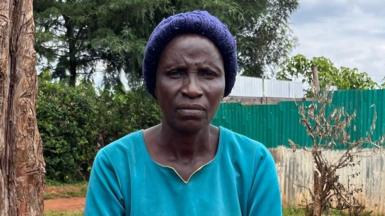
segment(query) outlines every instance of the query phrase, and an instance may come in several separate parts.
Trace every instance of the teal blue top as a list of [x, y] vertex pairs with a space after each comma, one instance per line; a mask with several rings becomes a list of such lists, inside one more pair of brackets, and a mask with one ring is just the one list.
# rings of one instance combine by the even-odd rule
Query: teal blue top
[[258, 215], [269, 216], [282, 215], [281, 201], [277, 175], [273, 158], [269, 152], [262, 144], [220, 126], [219, 133], [219, 146], [214, 159], [196, 171], [190, 178], [188, 182], [183, 181], [172, 168], [157, 163], [151, 159], [144, 142], [143, 131], [134, 132], [120, 139], [101, 149], [96, 156], [92, 169], [86, 199], [85, 215], [111, 215], [115, 216], [120, 215], [156, 216], [193, 215], [201, 216], [210, 215], [232, 216], [241, 215]]

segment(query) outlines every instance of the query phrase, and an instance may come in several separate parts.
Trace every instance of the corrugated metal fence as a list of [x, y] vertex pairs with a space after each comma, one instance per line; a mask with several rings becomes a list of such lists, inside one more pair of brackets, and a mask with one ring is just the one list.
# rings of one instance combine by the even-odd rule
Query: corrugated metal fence
[[[309, 146], [311, 142], [299, 120], [298, 107], [301, 103], [310, 103], [308, 102], [281, 102], [277, 104], [259, 105], [243, 105], [239, 103], [222, 103], [213, 121], [213, 124], [223, 126], [248, 136], [265, 144], [267, 147], [272, 148], [283, 145], [288, 147], [288, 139], [292, 140], [296, 143], [302, 146]], [[373, 138], [378, 138], [380, 135], [385, 133], [385, 89], [383, 90], [360, 90], [336, 91], [333, 95], [333, 99], [332, 106], [344, 107], [349, 113], [356, 112], [356, 118], [353, 124], [356, 128], [354, 132], [352, 127], [350, 133], [352, 138], [364, 136], [369, 129], [373, 119], [374, 112], [377, 113], [376, 129]]]
[[[356, 155], [356, 161], [360, 161], [355, 167], [346, 167], [336, 171], [339, 176], [339, 181], [344, 185], [350, 188], [362, 189], [362, 192], [357, 193], [356, 196], [361, 203], [365, 205], [366, 209], [372, 211], [376, 215], [385, 215], [385, 149], [381, 148], [379, 149], [365, 149]], [[285, 206], [302, 206], [311, 199], [308, 189], [311, 189], [313, 184], [313, 167], [311, 151], [306, 151], [302, 149], [293, 150], [285, 147], [270, 149], [275, 159], [277, 169], [280, 181], [280, 185], [283, 202]], [[329, 161], [336, 161], [345, 151], [324, 151], [323, 154]], [[353, 178], [351, 174], [360, 174]]]
[[[213, 121], [214, 124], [221, 125], [246, 135], [265, 144], [270, 149], [274, 156], [279, 176], [283, 202], [285, 206], [297, 206], [303, 204], [310, 199], [308, 189], [312, 187], [313, 183], [313, 165], [311, 152], [300, 149], [294, 150], [282, 146], [288, 146], [288, 138], [303, 146], [309, 146], [311, 142], [304, 128], [299, 121], [298, 106], [302, 103], [310, 103], [308, 102], [279, 102], [281, 103], [270, 105], [244, 105], [237, 103], [223, 103]], [[385, 214], [385, 148], [366, 149], [362, 154], [358, 155], [359, 164], [353, 168], [349, 167], [339, 170], [340, 180], [345, 185], [349, 182], [359, 186], [363, 191], [359, 195], [359, 200], [366, 206], [367, 210], [371, 210], [376, 214]], [[353, 139], [358, 137], [365, 136], [371, 125], [374, 112], [377, 113], [376, 129], [373, 138], [376, 139], [385, 133], [385, 90], [359, 90], [355, 91], [338, 91], [334, 93], [331, 107], [344, 107], [349, 113], [356, 112], [356, 120], [352, 123], [356, 126], [356, 130], [351, 129], [350, 133]], [[339, 150], [323, 152], [329, 160], [334, 160], [339, 157], [343, 151]], [[357, 172], [361, 174], [352, 180], [348, 180], [348, 176]]]

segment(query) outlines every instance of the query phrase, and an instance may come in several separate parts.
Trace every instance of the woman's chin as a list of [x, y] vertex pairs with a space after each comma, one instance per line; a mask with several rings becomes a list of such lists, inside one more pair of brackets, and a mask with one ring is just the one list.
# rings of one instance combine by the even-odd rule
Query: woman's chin
[[172, 127], [176, 130], [180, 132], [186, 133], [190, 133], [189, 134], [198, 132], [203, 129], [209, 126], [209, 122], [205, 121], [207, 120], [197, 119], [188, 119], [184, 120], [181, 120], [177, 122], [174, 122], [173, 126]]

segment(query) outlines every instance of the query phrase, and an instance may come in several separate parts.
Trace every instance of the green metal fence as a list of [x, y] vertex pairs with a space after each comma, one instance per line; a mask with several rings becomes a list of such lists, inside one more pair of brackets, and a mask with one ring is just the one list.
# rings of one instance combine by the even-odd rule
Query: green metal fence
[[[276, 147], [281, 145], [288, 146], [288, 139], [292, 140], [296, 143], [302, 146], [310, 146], [310, 138], [308, 137], [304, 128], [299, 121], [298, 106], [303, 102], [281, 102], [277, 104], [267, 105], [244, 105], [237, 103], [222, 103], [216, 115], [213, 120], [213, 124], [223, 126], [250, 137], [263, 143], [269, 148]], [[356, 118], [353, 123], [356, 129], [350, 129], [350, 135], [354, 138], [365, 136], [371, 125], [375, 111], [377, 114], [376, 129], [373, 138], [376, 139], [385, 133], [385, 89], [382, 90], [352, 90], [336, 91], [333, 95], [333, 99], [332, 106], [343, 107], [350, 113], [356, 112]]]

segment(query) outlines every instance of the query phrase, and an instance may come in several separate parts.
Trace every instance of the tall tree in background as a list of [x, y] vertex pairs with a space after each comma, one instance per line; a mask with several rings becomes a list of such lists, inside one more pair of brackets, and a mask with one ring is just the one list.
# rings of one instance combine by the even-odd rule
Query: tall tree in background
[[37, 126], [35, 105], [36, 101], [37, 85], [35, 66], [36, 57], [34, 47], [34, 24], [32, 6], [32, 0], [1, 0], [0, 3], [0, 215], [8, 215], [12, 216], [21, 215], [42, 215], [43, 211], [44, 162], [42, 152], [42, 145]]
[[125, 73], [132, 86], [141, 74], [141, 65], [144, 46], [153, 28], [165, 17], [179, 12], [197, 9], [206, 9], [228, 24], [231, 30], [237, 37], [239, 49], [239, 63], [244, 74], [255, 76], [261, 76], [264, 71], [265, 64], [277, 64], [286, 57], [292, 45], [292, 38], [287, 23], [288, 18], [298, 5], [298, 0], [262, 0], [258, 1], [230, 0], [219, 1], [213, 0], [184, 1], [178, 0], [161, 0], [157, 1], [149, 0], [136, 1], [128, 0], [69, 0], [65, 1], [53, 0], [34, 0], [37, 28], [37, 35], [36, 48], [40, 58], [40, 65], [44, 67], [53, 62], [54, 76], [67, 80], [71, 85], [75, 85], [77, 77], [90, 78], [95, 71], [97, 63], [103, 63], [104, 80], [107, 85], [119, 84], [119, 76], [121, 72]]
[[[294, 45], [294, 37], [288, 25], [288, 20], [293, 11], [298, 7], [298, 0], [268, 0], [262, 13], [257, 15], [251, 16], [248, 24], [240, 28], [242, 29], [236, 30], [239, 50], [239, 63], [243, 70], [242, 74], [249, 76], [261, 77], [265, 74], [267, 66], [275, 66], [275, 68], [287, 60], [288, 56]], [[236, 25], [237, 22], [233, 23]]]
[[332, 62], [332, 61], [324, 57], [315, 57], [311, 59], [307, 59], [304, 55], [298, 54], [289, 59], [282, 67], [280, 71], [276, 75], [277, 79], [290, 80], [300, 79], [305, 85], [311, 86], [313, 79], [312, 66], [316, 66], [318, 70], [319, 74], [318, 73], [320, 88], [323, 89], [333, 87], [340, 89], [373, 89], [379, 86], [377, 83], [371, 79], [367, 73], [358, 71], [358, 69], [354, 68], [343, 67], [337, 68]]

